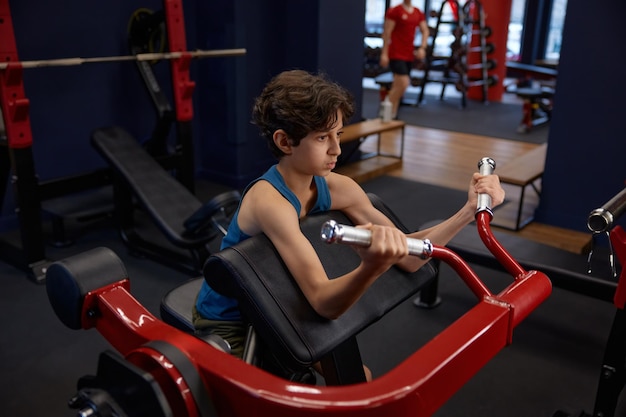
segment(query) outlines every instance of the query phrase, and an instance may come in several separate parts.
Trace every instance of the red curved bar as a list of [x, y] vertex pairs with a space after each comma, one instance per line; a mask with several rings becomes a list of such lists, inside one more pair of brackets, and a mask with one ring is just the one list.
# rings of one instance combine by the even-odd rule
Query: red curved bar
[[[91, 292], [84, 298], [82, 320], [84, 329], [94, 327], [129, 361], [153, 375], [161, 388], [176, 417], [194, 417], [201, 414], [192, 396], [189, 384], [175, 366], [176, 360], [170, 360], [146, 343], [153, 341], [164, 341], [186, 357], [196, 370], [213, 405], [219, 416], [277, 415], [282, 417], [335, 416], [377, 417], [389, 415], [398, 416], [431, 416], [491, 359], [503, 348], [511, 343], [513, 329], [550, 295], [552, 286], [547, 276], [539, 271], [525, 271], [494, 238], [489, 228], [490, 214], [486, 212], [476, 215], [480, 236], [487, 247], [514, 277], [514, 281], [497, 295], [492, 294], [466, 262], [446, 247], [434, 246], [432, 256], [449, 264], [478, 298], [478, 304], [437, 335], [395, 368], [371, 382], [342, 386], [315, 386], [298, 384], [277, 377], [218, 350], [199, 339], [162, 322], [142, 306], [129, 292], [128, 280], [124, 280]], [[626, 257], [623, 231], [614, 238], [621, 237], [620, 259]], [[620, 299], [626, 300], [625, 288]]]
[[[259, 415], [306, 416], [430, 416], [493, 357], [504, 347], [510, 344], [513, 328], [551, 294], [551, 283], [544, 274], [533, 271], [520, 277], [498, 295], [486, 295], [473, 308], [391, 371], [371, 382], [338, 387], [309, 386], [286, 381], [215, 349], [199, 339], [162, 322], [145, 309], [129, 292], [125, 281], [89, 293], [86, 298], [83, 318], [84, 328], [94, 327], [126, 358], [154, 375], [172, 407], [177, 417], [194, 416], [198, 414], [189, 400], [189, 391], [167, 359], [157, 360], [143, 345], [152, 340], [165, 341], [183, 353], [196, 368], [219, 415], [246, 416], [253, 412]], [[484, 290], [480, 284], [478, 293], [483, 294]]]
[[469, 266], [459, 255], [447, 248], [435, 245], [433, 245], [433, 251], [430, 257], [440, 259], [450, 265], [465, 282], [473, 293], [477, 296], [479, 300], [487, 296], [493, 295], [490, 291]]
[[476, 221], [479, 235], [484, 244], [509, 273], [516, 279], [527, 272], [502, 246], [495, 238], [490, 228], [491, 214], [487, 211], [483, 211], [476, 214]]

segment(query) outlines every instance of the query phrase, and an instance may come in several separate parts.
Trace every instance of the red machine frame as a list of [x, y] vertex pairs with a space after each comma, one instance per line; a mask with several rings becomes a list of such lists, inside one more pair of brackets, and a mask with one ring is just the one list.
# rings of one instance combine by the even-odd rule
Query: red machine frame
[[286, 381], [211, 347], [193, 335], [182, 332], [156, 318], [130, 294], [128, 278], [88, 293], [83, 302], [81, 324], [84, 329], [95, 328], [131, 363], [152, 375], [161, 389], [174, 416], [198, 416], [202, 414], [193, 393], [196, 388], [185, 378], [173, 359], [149, 344], [155, 341], [164, 342], [189, 361], [199, 376], [203, 391], [208, 395], [218, 415], [247, 416], [253, 411], [256, 415], [305, 416], [370, 416], [393, 415], [430, 416], [503, 348], [511, 343], [513, 329], [551, 294], [551, 283], [544, 273], [536, 271], [527, 272], [498, 244], [490, 230], [491, 211], [482, 211], [476, 214], [481, 238], [514, 277], [514, 281], [498, 294], [493, 294], [460, 257], [445, 247], [434, 246], [432, 256], [447, 263], [458, 273], [478, 299], [478, 304], [392, 370], [371, 382], [337, 387], [312, 386]]

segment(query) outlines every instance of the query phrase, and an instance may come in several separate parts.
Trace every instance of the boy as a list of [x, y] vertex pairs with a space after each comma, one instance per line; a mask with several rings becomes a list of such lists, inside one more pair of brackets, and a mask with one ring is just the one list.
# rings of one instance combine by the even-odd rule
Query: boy
[[[415, 271], [427, 261], [408, 254], [406, 235], [393, 226], [392, 222], [372, 205], [366, 194], [358, 184], [350, 178], [333, 172], [340, 152], [340, 140], [344, 124], [355, 113], [351, 95], [344, 89], [321, 75], [315, 75], [299, 70], [282, 72], [269, 82], [254, 104], [253, 120], [279, 162], [247, 187], [222, 244], [222, 248], [229, 247], [249, 237], [262, 233], [269, 237], [313, 308], [322, 316], [334, 320], [351, 307], [377, 278], [394, 264], [409, 271]], [[355, 248], [361, 258], [361, 264], [351, 272], [331, 280], [327, 275], [313, 247], [300, 230], [299, 219], [310, 213], [328, 210], [341, 210], [356, 224], [372, 230], [372, 244], [366, 248]], [[228, 340], [235, 355], [242, 356], [245, 331], [236, 301], [223, 296], [213, 290], [204, 281], [194, 309], [194, 326], [215, 333]], [[430, 229], [410, 234], [414, 238], [429, 238], [433, 243], [444, 245], [460, 230], [474, 219], [478, 192], [491, 195], [493, 207], [503, 202], [504, 194], [496, 175], [480, 176], [477, 172], [471, 179], [467, 203], [451, 218]]]

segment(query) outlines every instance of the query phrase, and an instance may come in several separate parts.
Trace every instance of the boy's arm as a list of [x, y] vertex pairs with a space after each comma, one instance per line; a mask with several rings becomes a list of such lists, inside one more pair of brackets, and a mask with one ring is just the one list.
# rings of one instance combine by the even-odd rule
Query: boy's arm
[[[475, 172], [471, 179], [468, 190], [468, 200], [455, 214], [436, 226], [409, 234], [408, 237], [419, 239], [429, 239], [431, 243], [443, 246], [447, 244], [461, 229], [474, 220], [475, 211], [477, 206], [477, 197], [479, 193], [485, 193], [490, 195], [492, 199], [492, 209], [504, 201], [504, 191], [501, 186], [497, 175], [482, 176]], [[352, 179], [341, 176], [331, 177], [333, 206], [337, 198], [337, 205], [336, 209], [344, 211], [349, 218], [356, 224], [364, 224], [369, 222], [382, 225], [393, 226], [391, 220], [373, 206], [365, 193]], [[429, 261], [413, 256], [407, 256], [396, 264], [406, 271], [415, 271]]]
[[388, 243], [384, 245], [378, 244], [363, 250], [359, 250], [362, 260], [359, 266], [352, 271], [340, 277], [329, 280], [314, 248], [301, 231], [297, 215], [292, 205], [275, 191], [266, 190], [263, 198], [259, 198], [254, 207], [254, 217], [261, 231], [268, 236], [311, 305], [321, 315], [330, 319], [337, 318], [356, 302], [373, 282], [392, 265], [408, 253], [404, 236], [399, 231], [389, 228], [374, 227], [372, 232], [376, 240]]

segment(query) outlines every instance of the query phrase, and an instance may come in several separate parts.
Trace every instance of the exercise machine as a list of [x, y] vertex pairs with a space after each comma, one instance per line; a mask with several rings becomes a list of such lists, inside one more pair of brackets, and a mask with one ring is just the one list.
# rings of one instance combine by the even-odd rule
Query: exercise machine
[[[209, 343], [158, 319], [145, 309], [129, 292], [129, 279], [123, 265], [111, 250], [100, 248], [54, 263], [48, 270], [46, 286], [52, 307], [61, 321], [72, 329], [96, 328], [119, 353], [107, 352], [101, 356], [97, 375], [80, 379], [77, 394], [69, 404], [85, 414], [104, 415], [206, 416], [229, 415], [334, 416], [431, 415], [500, 350], [512, 342], [512, 331], [551, 294], [551, 282], [542, 272], [524, 270], [492, 236], [489, 225], [493, 216], [489, 196], [479, 197], [476, 219], [482, 240], [513, 276], [513, 282], [498, 294], [492, 293], [466, 263], [449, 249], [418, 240], [410, 241], [411, 254], [447, 263], [457, 272], [479, 300], [474, 307], [394, 369], [369, 383], [363, 383], [363, 374], [343, 369], [345, 352], [354, 352], [352, 340], [356, 333], [381, 317], [395, 305], [411, 296], [432, 278], [433, 271], [423, 267], [413, 276], [393, 268], [345, 314], [336, 320], [322, 319], [308, 304], [267, 237], [259, 235], [211, 256], [203, 271], [210, 284], [223, 283], [217, 290], [236, 295], [256, 334], [286, 363], [305, 367], [321, 360], [330, 383], [325, 386], [315, 386], [287, 380], [224, 353], [220, 343]], [[308, 217], [303, 231], [322, 252], [318, 255], [331, 276], [349, 266], [355, 255], [348, 246], [327, 243], [367, 244], [369, 237], [347, 224], [337, 211]], [[496, 166], [492, 159], [484, 158], [478, 166], [486, 174]], [[348, 376], [347, 385], [340, 380], [334, 385], [332, 369], [333, 363], [338, 375]], [[340, 361], [332, 360], [334, 353], [339, 353]]]
[[[131, 251], [171, 266], [193, 275], [200, 274], [205, 260], [211, 251], [209, 244], [224, 235], [229, 222], [239, 203], [240, 193], [236, 190], [226, 191], [212, 197], [203, 204], [195, 195], [195, 169], [191, 120], [193, 116], [191, 98], [194, 83], [188, 79], [188, 73], [180, 71], [189, 65], [190, 53], [172, 74], [174, 84], [181, 85], [184, 91], [175, 96], [177, 101], [175, 113], [158, 83], [152, 68], [152, 61], [145, 59], [137, 60], [136, 64], [156, 109], [157, 122], [150, 138], [142, 145], [119, 125], [95, 129], [91, 137], [91, 144], [106, 161], [112, 170], [115, 212], [122, 239]], [[138, 9], [131, 18], [128, 27], [129, 49], [133, 56], [159, 56], [166, 38], [165, 26], [174, 24], [166, 20], [164, 12], [152, 12], [145, 9]], [[137, 218], [144, 212], [166, 239], [161, 241], [142, 226]], [[169, 143], [171, 126], [177, 127], [174, 144]], [[173, 41], [184, 44], [184, 38]]]

